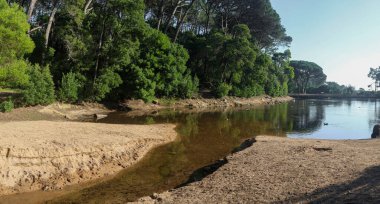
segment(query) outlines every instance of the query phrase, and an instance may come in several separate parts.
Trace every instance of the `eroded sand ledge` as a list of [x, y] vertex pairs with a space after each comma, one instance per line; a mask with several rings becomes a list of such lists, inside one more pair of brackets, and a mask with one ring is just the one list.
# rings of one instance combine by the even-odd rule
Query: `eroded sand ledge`
[[172, 141], [176, 138], [175, 125], [170, 124], [160, 125], [120, 125], [85, 123], [69, 122], [28, 121], [22, 122], [14, 122], [0, 123], [0, 195], [5, 195], [20, 192], [39, 190], [59, 189], [67, 185], [80, 183], [109, 175], [133, 164], [144, 156], [153, 147]]
[[247, 149], [227, 157], [228, 163], [221, 167], [217, 171], [198, 182], [192, 183], [187, 186], [149, 197], [141, 198], [137, 203], [311, 203], [380, 203], [380, 140], [363, 140], [341, 141], [312, 140], [271, 137], [256, 137], [257, 142]]

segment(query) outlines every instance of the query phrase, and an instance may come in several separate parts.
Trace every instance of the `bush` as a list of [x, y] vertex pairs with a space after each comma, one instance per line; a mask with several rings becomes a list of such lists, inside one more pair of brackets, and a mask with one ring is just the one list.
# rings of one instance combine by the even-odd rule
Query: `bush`
[[63, 102], [68, 102], [70, 103], [78, 101], [79, 93], [82, 88], [83, 88], [83, 84], [80, 79], [81, 75], [70, 72], [69, 74], [63, 75], [61, 82], [61, 86], [58, 91], [57, 96], [58, 100], [62, 101]]
[[221, 98], [228, 95], [232, 88], [232, 86], [226, 83], [220, 83], [222, 84], [218, 84], [220, 85], [216, 88], [215, 93], [217, 97]]
[[29, 106], [40, 105], [47, 105], [53, 103], [55, 98], [54, 91], [54, 85], [51, 73], [50, 72], [49, 67], [46, 67], [42, 68], [38, 65], [32, 65], [29, 71], [30, 79], [30, 80], [26, 88], [23, 93], [23, 101], [25, 105], [31, 105]]
[[89, 98], [94, 101], [100, 101], [104, 99], [112, 90], [118, 87], [123, 82], [119, 74], [109, 69], [102, 74], [97, 78], [93, 88], [92, 94]]
[[1, 103], [0, 104], [0, 111], [4, 113], [5, 112], [11, 112], [14, 108], [14, 103], [12, 99], [10, 97], [8, 100]]

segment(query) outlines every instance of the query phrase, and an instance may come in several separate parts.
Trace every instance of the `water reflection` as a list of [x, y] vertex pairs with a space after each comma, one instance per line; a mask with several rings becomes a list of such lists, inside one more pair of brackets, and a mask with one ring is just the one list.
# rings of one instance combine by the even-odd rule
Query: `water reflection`
[[294, 123], [294, 127], [292, 131], [288, 132], [288, 137], [294, 137], [326, 139], [369, 139], [374, 125], [380, 123], [380, 111], [378, 107], [379, 100], [299, 100], [292, 104], [291, 112], [293, 113]]
[[152, 116], [146, 117], [142, 116], [134, 117], [127, 117], [122, 113], [115, 113], [100, 122], [105, 123], [152, 124], [157, 123], [178, 123], [177, 130], [179, 134], [179, 139], [171, 144], [162, 146], [154, 150], [137, 165], [124, 171], [114, 179], [80, 191], [54, 201], [54, 202], [83, 203], [102, 203], [106, 201], [112, 203], [131, 201], [143, 196], [150, 195], [155, 192], [164, 191], [175, 187], [186, 181], [194, 170], [207, 165], [227, 155], [245, 139], [264, 134], [269, 135], [286, 136], [285, 130], [292, 126], [292, 122], [288, 118], [288, 104], [284, 104], [272, 107], [262, 107], [252, 110], [193, 113], [183, 113], [168, 111]]
[[293, 125], [292, 129], [289, 129], [288, 132], [307, 133], [311, 133], [316, 131], [321, 128], [323, 122], [325, 118], [325, 106], [323, 105], [318, 101], [300, 100], [301, 101], [297, 101], [293, 104], [291, 106], [292, 117], [288, 117], [293, 119]]

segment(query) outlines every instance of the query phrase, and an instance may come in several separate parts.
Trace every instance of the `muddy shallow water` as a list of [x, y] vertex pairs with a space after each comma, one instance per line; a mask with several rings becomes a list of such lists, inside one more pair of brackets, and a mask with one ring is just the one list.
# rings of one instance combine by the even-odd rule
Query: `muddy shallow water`
[[[37, 202], [50, 200], [51, 203], [123, 203], [127, 201], [133, 201], [140, 197], [175, 188], [188, 181], [189, 177], [201, 179], [203, 175], [196, 170], [212, 163], [226, 156], [244, 140], [259, 135], [270, 135], [284, 137], [288, 136], [293, 137], [339, 139], [369, 139], [373, 124], [380, 122], [378, 117], [380, 110], [376, 101], [311, 100], [299, 100], [291, 103], [268, 106], [262, 106], [247, 110], [230, 110], [193, 113], [184, 113], [172, 111], [162, 111], [154, 115], [131, 117], [122, 112], [114, 113], [97, 123], [140, 124], [177, 123], [178, 139], [174, 142], [154, 149], [142, 160], [136, 165], [121, 172], [111, 179], [86, 187], [76, 187], [75, 189], [43, 193], [39, 192], [6, 197], [3, 201], [16, 201], [21, 203], [34, 197], [47, 199], [34, 199]], [[193, 172], [197, 172], [194, 176]]]

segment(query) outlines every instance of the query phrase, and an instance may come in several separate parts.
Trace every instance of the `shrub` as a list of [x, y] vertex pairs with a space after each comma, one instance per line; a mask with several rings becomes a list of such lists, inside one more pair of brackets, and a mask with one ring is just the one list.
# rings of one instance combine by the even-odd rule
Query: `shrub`
[[10, 97], [8, 100], [1, 103], [0, 104], [0, 111], [3, 112], [11, 112], [14, 108], [14, 103], [12, 99]]
[[57, 99], [63, 102], [68, 102], [70, 103], [78, 101], [79, 93], [82, 88], [83, 88], [83, 84], [81, 80], [80, 81], [81, 75], [70, 72], [69, 74], [63, 75], [61, 82], [61, 86], [58, 91], [57, 94]]
[[46, 67], [42, 68], [38, 65], [32, 65], [29, 71], [30, 80], [26, 88], [23, 93], [23, 101], [25, 105], [31, 105], [29, 106], [40, 105], [47, 105], [53, 103], [55, 98], [54, 91], [54, 85], [51, 73], [50, 72], [49, 67]]
[[232, 86], [226, 83], [220, 83], [222, 84], [218, 84], [220, 85], [216, 88], [215, 93], [217, 97], [221, 98], [228, 95], [232, 88]]

